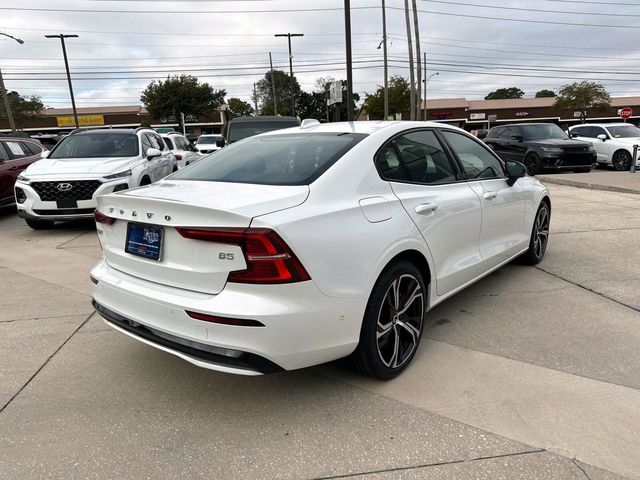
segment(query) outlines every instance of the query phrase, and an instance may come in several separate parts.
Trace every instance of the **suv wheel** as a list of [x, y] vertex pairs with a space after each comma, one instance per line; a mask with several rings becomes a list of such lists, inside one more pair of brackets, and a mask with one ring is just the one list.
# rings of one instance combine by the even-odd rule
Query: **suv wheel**
[[541, 172], [541, 167], [540, 160], [537, 155], [532, 153], [532, 154], [527, 155], [524, 161], [524, 165], [525, 165], [527, 169], [527, 173], [532, 176], [533, 176]]
[[352, 356], [355, 366], [364, 373], [382, 379], [391, 379], [400, 374], [412, 360], [417, 350], [422, 335], [426, 305], [426, 291], [422, 276], [416, 266], [406, 261], [400, 261], [387, 268], [381, 275], [375, 285], [366, 308], [358, 346]]
[[525, 263], [531, 265], [535, 265], [541, 262], [545, 254], [548, 242], [550, 222], [550, 208], [547, 202], [543, 201], [540, 206], [535, 217], [530, 240], [529, 249], [523, 254], [522, 258]]
[[620, 150], [615, 152], [612, 158], [612, 163], [615, 170], [620, 171], [625, 171], [630, 169], [631, 163], [631, 155], [625, 150]]
[[54, 221], [45, 220], [41, 220], [26, 218], [25, 220], [27, 225], [31, 228], [35, 230], [43, 230], [52, 228], [54, 224]]

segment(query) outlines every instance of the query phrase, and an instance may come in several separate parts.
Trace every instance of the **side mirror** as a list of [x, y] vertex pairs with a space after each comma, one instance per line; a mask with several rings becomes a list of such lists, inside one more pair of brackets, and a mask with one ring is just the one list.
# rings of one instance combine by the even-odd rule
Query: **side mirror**
[[579, 133], [575, 132], [571, 132], [570, 135], [571, 138], [575, 138], [579, 137]]
[[40, 155], [42, 159], [46, 159], [49, 156], [50, 152], [45, 150], [46, 151], [42, 151]]
[[511, 139], [516, 141], [518, 142], [522, 142], [524, 141], [524, 137], [520, 135], [514, 135], [510, 137], [512, 138]]
[[156, 158], [162, 155], [162, 152], [159, 150], [155, 148], [149, 148], [146, 153], [147, 153], [147, 159], [150, 160], [154, 158]]
[[519, 162], [515, 161], [506, 161], [505, 165], [507, 174], [507, 183], [509, 186], [513, 186], [519, 178], [526, 176], [527, 172], [526, 166]]
[[599, 139], [604, 142], [605, 141], [607, 140], [607, 135], [605, 134], [600, 134], [596, 137]]

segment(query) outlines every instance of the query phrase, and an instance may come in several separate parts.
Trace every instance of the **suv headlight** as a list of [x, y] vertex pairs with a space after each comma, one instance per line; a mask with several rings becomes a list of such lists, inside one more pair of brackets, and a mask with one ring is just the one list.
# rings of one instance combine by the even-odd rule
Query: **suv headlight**
[[30, 184], [31, 180], [26, 177], [22, 175], [20, 175], [17, 177], [17, 181], [28, 184]]
[[591, 152], [595, 152], [596, 150], [594, 146], [590, 144], [588, 147], [588, 151]]
[[563, 151], [561, 148], [555, 147], [542, 147], [542, 150], [546, 153], [558, 155], [563, 153]]
[[103, 178], [107, 180], [111, 180], [116, 179], [128, 177], [132, 175], [132, 170], [130, 169], [125, 171], [105, 176]]

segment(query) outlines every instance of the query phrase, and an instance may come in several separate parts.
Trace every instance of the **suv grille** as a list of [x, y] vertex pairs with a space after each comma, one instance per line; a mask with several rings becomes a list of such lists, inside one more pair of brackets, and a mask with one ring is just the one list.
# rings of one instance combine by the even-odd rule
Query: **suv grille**
[[53, 201], [61, 199], [86, 200], [90, 200], [95, 192], [103, 182], [96, 180], [84, 180], [80, 181], [58, 181], [36, 182], [32, 183], [31, 185], [37, 193], [42, 201]]

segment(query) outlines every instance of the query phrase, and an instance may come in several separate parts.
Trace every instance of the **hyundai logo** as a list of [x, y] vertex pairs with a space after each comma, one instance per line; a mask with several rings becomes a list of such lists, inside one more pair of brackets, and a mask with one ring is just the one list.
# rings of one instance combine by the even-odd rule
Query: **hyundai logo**
[[64, 192], [69, 191], [73, 188], [73, 185], [70, 183], [61, 183], [57, 185], [57, 189], [60, 191]]

